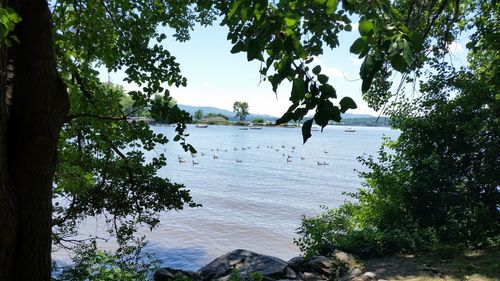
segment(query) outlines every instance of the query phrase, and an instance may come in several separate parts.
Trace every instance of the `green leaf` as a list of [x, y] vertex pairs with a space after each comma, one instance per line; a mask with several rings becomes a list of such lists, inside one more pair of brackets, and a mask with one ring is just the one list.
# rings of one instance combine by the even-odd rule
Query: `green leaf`
[[194, 153], [193, 154], [197, 153], [197, 151], [192, 145], [188, 144], [188, 146], [190, 153]]
[[328, 0], [326, 3], [327, 10], [326, 8], [326, 10], [327, 14], [331, 14], [336, 11], [337, 5], [337, 0]]
[[298, 21], [297, 18], [287, 17], [284, 18], [284, 19], [286, 26], [291, 27], [295, 26]]
[[391, 57], [390, 58], [390, 62], [393, 68], [398, 71], [400, 72], [404, 72], [408, 66], [408, 65], [404, 58], [400, 54], [396, 54]]
[[315, 0], [315, 4], [316, 3], [321, 5], [323, 4], [328, 0]]
[[230, 11], [229, 10], [228, 16], [227, 14], [228, 19], [232, 19], [231, 18], [234, 14], [240, 5], [242, 1], [240, 0], [235, 2], [234, 2]]
[[362, 91], [363, 93], [367, 92], [370, 88], [373, 80], [373, 76], [369, 76], [371, 77], [364, 78], [362, 84]]
[[180, 135], [176, 135], [173, 140], [176, 142], [180, 140], [181, 136]]
[[469, 50], [474, 48], [477, 42], [475, 41], [469, 41], [469, 42], [465, 44], [467, 45], [465, 45], [468, 50], [469, 48]]
[[332, 108], [331, 116], [331, 120], [335, 121], [336, 122], [340, 122], [342, 118], [341, 119], [341, 114], [340, 109], [336, 106], [334, 106], [333, 110]]
[[319, 90], [321, 91], [322, 96], [326, 97], [327, 98], [336, 98], [336, 92], [334, 88], [330, 85], [328, 84], [324, 84], [319, 86]]
[[327, 76], [323, 74], [319, 74], [317, 77], [318, 81], [322, 84], [326, 84], [327, 83], [329, 79], [328, 76]]
[[286, 112], [282, 117], [277, 120], [276, 120], [275, 124], [278, 125], [287, 123], [291, 120], [293, 119], [293, 113], [291, 112]]
[[359, 24], [358, 28], [359, 32], [362, 36], [369, 36], [373, 35], [374, 29], [375, 27], [372, 21], [368, 20], [362, 20]]
[[304, 145], [308, 139], [312, 136], [311, 133], [311, 128], [313, 123], [313, 119], [308, 119], [310, 120], [305, 121], [302, 126], [302, 131], [303, 141]]
[[246, 48], [244, 42], [240, 41], [238, 41], [233, 47], [230, 52], [234, 54], [240, 52], [245, 51]]
[[359, 54], [363, 52], [368, 46], [367, 38], [363, 36], [354, 41], [350, 48], [350, 52], [355, 54]]
[[300, 120], [306, 115], [309, 110], [310, 109], [304, 108], [299, 108], [295, 110], [293, 119], [296, 121]]
[[305, 92], [305, 83], [303, 79], [301, 78], [295, 78], [293, 81], [292, 90], [290, 100], [295, 103], [296, 102], [304, 98]]
[[349, 24], [348, 24], [344, 26], [345, 31], [349, 31], [348, 32], [352, 31], [352, 26]]
[[412, 44], [413, 50], [417, 51], [418, 52], [423, 50], [424, 48], [423, 43], [424, 45], [424, 38], [417, 32], [411, 32], [407, 35], [409, 39]]
[[340, 103], [341, 109], [340, 109], [342, 113], [344, 113], [349, 109], [356, 109], [357, 107], [357, 106], [353, 99], [349, 97], [345, 97], [341, 99]]
[[319, 65], [315, 66], [312, 70], [312, 72], [316, 75], [320, 74], [321, 70], [321, 66]]

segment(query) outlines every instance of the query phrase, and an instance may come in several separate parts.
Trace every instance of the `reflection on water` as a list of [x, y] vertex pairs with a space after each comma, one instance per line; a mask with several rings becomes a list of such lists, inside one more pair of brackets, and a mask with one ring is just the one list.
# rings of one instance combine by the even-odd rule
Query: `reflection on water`
[[[380, 146], [382, 136], [396, 137], [398, 133], [387, 128], [355, 127], [356, 132], [345, 133], [343, 127], [327, 127], [323, 133], [313, 132], [313, 137], [303, 146], [300, 129], [278, 128], [264, 128], [260, 130], [241, 130], [232, 126], [210, 126], [206, 129], [189, 126], [188, 131], [190, 136], [187, 140], [197, 148], [198, 154], [193, 159], [175, 143], [159, 146], [147, 156], [151, 157], [158, 153], [166, 153], [168, 165], [159, 171], [159, 175], [170, 178], [174, 182], [183, 183], [189, 189], [195, 201], [204, 207], [162, 214], [160, 226], [152, 232], [145, 228], [139, 232], [151, 242], [145, 250], [157, 254], [164, 266], [191, 270], [195, 270], [219, 256], [231, 250], [242, 248], [287, 259], [300, 253], [292, 242], [303, 215], [314, 215], [321, 212], [320, 205], [334, 207], [349, 199], [341, 193], [354, 191], [362, 185], [355, 169], [364, 169], [355, 158], [361, 154], [375, 154]], [[155, 126], [154, 130], [173, 137], [175, 128]], [[179, 164], [179, 156], [187, 161]], [[192, 165], [192, 160], [199, 164]]]

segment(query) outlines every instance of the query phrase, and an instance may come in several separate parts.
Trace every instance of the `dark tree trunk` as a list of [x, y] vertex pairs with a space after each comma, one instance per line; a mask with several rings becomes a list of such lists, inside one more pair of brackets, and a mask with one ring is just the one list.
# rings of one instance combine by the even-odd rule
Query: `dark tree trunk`
[[[65, 116], [68, 110], [68, 100], [65, 87], [57, 72], [52, 36], [50, 13], [46, 0], [15, 0], [12, 6], [22, 18], [22, 22], [16, 26], [15, 32], [21, 43], [14, 46], [9, 50], [8, 62], [13, 64], [13, 73], [12, 104], [7, 115], [3, 108], [0, 126], [1, 177], [0, 200], [2, 213], [0, 217], [0, 235], [6, 234], [5, 238], [0, 238], [0, 280], [50, 280], [51, 266], [51, 205], [52, 186], [56, 163], [58, 137]], [[6, 65], [6, 60], [2, 56], [2, 65]], [[5, 97], [6, 90], [2, 88], [2, 96]]]
[[0, 94], [1, 92], [0, 101], [0, 280], [11, 280], [13, 271], [13, 259], [17, 225], [16, 213], [15, 194], [10, 181], [7, 166], [7, 136], [6, 132], [7, 116], [7, 55], [7, 51], [5, 46], [1, 46], [0, 53]]

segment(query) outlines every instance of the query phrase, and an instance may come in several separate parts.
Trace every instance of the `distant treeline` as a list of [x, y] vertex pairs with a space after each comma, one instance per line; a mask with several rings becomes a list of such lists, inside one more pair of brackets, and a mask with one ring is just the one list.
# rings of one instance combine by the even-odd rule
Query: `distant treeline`
[[356, 126], [361, 126], [382, 127], [389, 127], [390, 125], [390, 118], [388, 117], [368, 117], [366, 118], [346, 118], [341, 120], [340, 123], [330, 123], [333, 125]]

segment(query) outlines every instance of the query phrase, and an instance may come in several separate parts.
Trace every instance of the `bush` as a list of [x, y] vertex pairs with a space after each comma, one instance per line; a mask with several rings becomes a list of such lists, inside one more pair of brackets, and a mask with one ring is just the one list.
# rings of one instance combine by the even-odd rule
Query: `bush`
[[407, 227], [403, 229], [380, 229], [372, 224], [360, 223], [360, 220], [356, 218], [360, 209], [360, 205], [355, 203], [347, 203], [338, 208], [332, 209], [326, 209], [325, 212], [315, 217], [304, 217], [299, 232], [300, 237], [293, 241], [306, 256], [321, 255], [329, 256], [336, 249], [355, 254], [362, 257], [368, 257], [399, 253], [413, 253], [419, 251], [431, 251], [435, 250], [438, 244], [437, 234], [431, 229], [420, 229], [415, 226]]
[[[421, 90], [426, 92], [426, 98], [400, 105], [392, 117], [392, 126], [402, 132], [396, 141], [386, 140], [379, 151], [376, 160], [372, 157], [358, 159], [369, 169], [359, 174], [365, 179], [364, 188], [351, 195], [357, 202], [344, 204], [340, 208], [328, 210], [317, 217], [304, 218], [299, 231], [300, 237], [295, 242], [306, 255], [327, 254], [335, 248], [363, 256], [397, 253], [413, 253], [419, 251], [434, 251], [441, 245], [451, 244], [455, 246], [472, 248], [492, 245], [500, 232], [500, 210], [497, 205], [500, 200], [500, 175], [497, 170], [500, 163], [500, 132], [498, 124], [498, 95], [495, 88], [478, 80], [470, 72], [462, 71], [457, 73], [441, 74], [421, 85]], [[452, 92], [456, 95], [452, 99], [447, 96]]]

